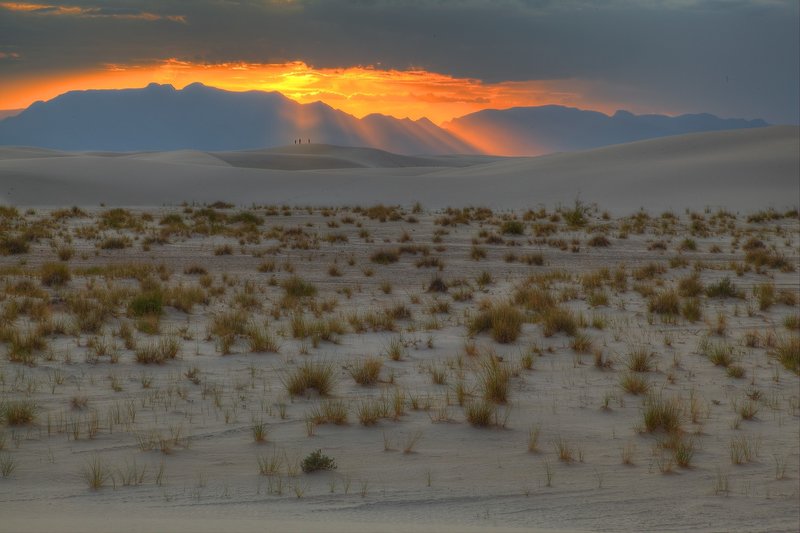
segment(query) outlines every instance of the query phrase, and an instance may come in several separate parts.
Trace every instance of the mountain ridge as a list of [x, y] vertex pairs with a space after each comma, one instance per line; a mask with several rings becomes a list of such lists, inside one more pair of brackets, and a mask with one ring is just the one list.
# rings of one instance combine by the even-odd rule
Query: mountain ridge
[[706, 113], [671, 116], [652, 114], [637, 115], [625, 110], [617, 110], [612, 116], [596, 111], [556, 105], [481, 110], [438, 125], [424, 117], [414, 120], [374, 112], [359, 119], [320, 101], [302, 105], [276, 91], [227, 91], [195, 82], [179, 90], [170, 84], [152, 83], [143, 88], [70, 91], [47, 101], [38, 101], [16, 115], [0, 120], [0, 145], [22, 145], [73, 151], [159, 151], [182, 150], [220, 151], [254, 150], [290, 144], [296, 141], [370, 147], [405, 155], [462, 154], [527, 155], [580, 150], [680, 134], [768, 126], [763, 120], [725, 119]]

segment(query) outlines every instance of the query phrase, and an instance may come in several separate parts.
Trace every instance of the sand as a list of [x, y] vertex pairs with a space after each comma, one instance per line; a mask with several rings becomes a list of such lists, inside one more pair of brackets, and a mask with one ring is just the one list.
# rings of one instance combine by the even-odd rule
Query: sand
[[[353, 160], [371, 167], [289, 171], [237, 168], [209, 153], [78, 155], [4, 147], [0, 160], [3, 194], [20, 208], [0, 215], [0, 236], [37, 235], [26, 254], [1, 256], [0, 402], [34, 401], [37, 417], [29, 424], [0, 423], [0, 464], [14, 465], [0, 480], [0, 531], [646, 531], [795, 531], [800, 517], [800, 376], [778, 361], [779, 350], [798, 337], [800, 223], [796, 208], [796, 127], [655, 141], [547, 158], [456, 161], [467, 166], [394, 167], [370, 151]], [[165, 291], [197, 286], [207, 300], [182, 310], [166, 301], [154, 335], [128, 305], [142, 288], [135, 278], [113, 276], [107, 265], [121, 265]], [[680, 305], [698, 304], [702, 318], [654, 312], [652, 295], [675, 289], [694, 272], [706, 290], [729, 277], [739, 297], [679, 296]], [[526, 283], [539, 284], [580, 323], [576, 334], [546, 334], [542, 316], [513, 298]], [[629, 373], [648, 381], [653, 396], [678, 403], [680, 431], [646, 430], [643, 416], [647, 395], [627, 393], [620, 384]], [[468, 326], [483, 307], [511, 300], [525, 320], [512, 342], [497, 342], [487, 330], [470, 335]], [[278, 352], [252, 352], [246, 335], [237, 334], [228, 348], [209, 328], [215, 316], [238, 309], [250, 324], [274, 337]], [[495, 413], [487, 428], [470, 424], [467, 407], [484, 401], [481, 377], [491, 363], [508, 373], [508, 402], [489, 405]], [[291, 397], [285, 384], [289, 375], [307, 362], [332, 365], [334, 384], [329, 397], [312, 390]], [[113, 302], [99, 332], [80, 332], [69, 302], [80, 295]], [[137, 363], [137, 350], [161, 339], [176, 339], [179, 354], [163, 364]], [[41, 284], [40, 267], [68, 248], [71, 277], [63, 286]], [[245, 207], [216, 208], [217, 226], [205, 221], [196, 208], [179, 207], [179, 193], [190, 200], [231, 199]], [[340, 205], [416, 202], [423, 208], [385, 212], [386, 222]], [[44, 343], [23, 363], [10, 338], [39, 326]], [[340, 334], [294, 335], [293, 322], [301, 313], [307, 322], [333, 321], [343, 328]], [[317, 448], [336, 460], [337, 470], [303, 474], [298, 463]], [[372, 356], [383, 362], [377, 384], [357, 385], [349, 371]], [[292, 304], [281, 286], [294, 275], [314, 285], [317, 295]], [[314, 414], [330, 401], [341, 401], [348, 413], [347, 424], [319, 423]], [[378, 317], [389, 310], [395, 315], [390, 331], [359, 327], [352, 315]], [[690, 189], [668, 190], [667, 183], [690, 167], [706, 169]], [[662, 195], [658, 198], [626, 181], [644, 167]], [[108, 471], [103, 486], [92, 489], [84, 476], [95, 459]], [[584, 204], [585, 224], [571, 227], [564, 219], [577, 194]], [[586, 190], [592, 172], [617, 175], [614, 188]], [[385, 404], [387, 411], [373, 426], [361, 423], [358, 410]], [[635, 373], [628, 368], [634, 351], [648, 353], [649, 371]], [[373, 253], [404, 246], [397, 263], [375, 263]], [[114, 203], [136, 206], [103, 226], [104, 214]], [[461, 213], [441, 209], [473, 203], [502, 209]], [[756, 182], [741, 152], [766, 165]], [[245, 209], [257, 216], [254, 227], [229, 220]], [[100, 244], [112, 236], [129, 240], [125, 249], [105, 249]], [[732, 191], [720, 186], [709, 169], [727, 170]], [[437, 274], [450, 286], [445, 294], [427, 291]], [[678, 465], [675, 444], [693, 450], [687, 465]], [[182, 220], [191, 231], [159, 224], [166, 214]], [[71, 217], [55, 208], [84, 205], [87, 216]], [[509, 219], [521, 221], [522, 235], [501, 233]], [[713, 197], [730, 203], [726, 211], [703, 209]], [[259, 461], [279, 460], [274, 472], [259, 473]], [[715, 346], [733, 360], [722, 365], [712, 361]], [[557, 190], [531, 188], [531, 174]], [[267, 439], [256, 443], [253, 429], [263, 423]], [[264, 206], [329, 204], [332, 209]], [[131, 329], [135, 347], [126, 345], [121, 327]], [[591, 246], [591, 238], [603, 234], [609, 246]], [[208, 271], [205, 278], [186, 269], [194, 264]], [[766, 251], [747, 260], [745, 247]], [[758, 256], [775, 262], [758, 267]], [[342, 161], [345, 152], [326, 148]]]
[[[794, 206], [800, 193], [799, 128], [787, 126], [677, 136], [586, 151], [529, 158], [488, 159], [474, 156], [415, 159], [373, 150], [309, 145], [264, 152], [244, 152], [217, 155], [192, 152], [165, 154], [139, 154], [121, 157], [51, 152], [52, 157], [43, 157], [41, 150], [27, 158], [27, 149], [0, 148], [0, 202], [18, 205], [159, 205], [222, 200], [242, 205], [254, 203], [325, 206], [385, 203], [409, 206], [419, 201], [428, 209], [481, 204], [498, 210], [572, 204], [577, 196], [621, 215], [640, 207], [653, 210], [722, 208], [740, 211], [769, 205], [781, 209]], [[319, 152], [302, 155], [313, 148]], [[269, 168], [243, 168], [249, 165]]]

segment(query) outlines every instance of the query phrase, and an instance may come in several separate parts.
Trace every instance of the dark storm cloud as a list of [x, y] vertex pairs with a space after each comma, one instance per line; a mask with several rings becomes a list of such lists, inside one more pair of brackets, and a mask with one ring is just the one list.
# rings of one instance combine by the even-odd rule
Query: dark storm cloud
[[0, 76], [66, 70], [106, 63], [127, 64], [169, 58], [208, 62], [244, 61], [265, 63], [301, 60], [318, 67], [366, 65], [403, 69], [414, 66], [438, 72], [488, 81], [576, 78], [592, 83], [593, 90], [655, 110], [704, 111], [793, 123], [799, 122], [798, 95], [800, 88], [800, 14], [797, 1], [689, 0], [588, 2], [584, 1], [366, 1], [248, 1], [196, 0], [192, 1], [41, 2], [47, 11], [22, 11], [0, 7], [0, 72]]

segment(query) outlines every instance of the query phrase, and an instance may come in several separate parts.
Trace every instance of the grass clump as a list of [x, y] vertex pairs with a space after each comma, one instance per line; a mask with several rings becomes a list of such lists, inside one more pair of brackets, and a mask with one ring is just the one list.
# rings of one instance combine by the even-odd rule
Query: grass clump
[[708, 297], [725, 298], [743, 298], [744, 295], [727, 276], [717, 283], [707, 286], [705, 292]]
[[372, 357], [370, 357], [364, 360], [356, 362], [351, 365], [348, 370], [355, 382], [365, 386], [372, 385], [378, 382], [380, 371], [382, 367], [382, 360]]
[[481, 361], [481, 372], [479, 378], [481, 386], [483, 390], [483, 396], [486, 400], [497, 403], [506, 403], [508, 399], [509, 381], [511, 373], [507, 367], [501, 363], [499, 359], [493, 355], [489, 355]]
[[525, 226], [523, 222], [518, 220], [507, 220], [502, 223], [500, 230], [502, 234], [511, 235], [523, 235]]
[[162, 314], [163, 310], [163, 293], [159, 290], [148, 290], [138, 295], [132, 299], [128, 307], [129, 315], [136, 317], [141, 317], [151, 315], [158, 316]]
[[472, 426], [479, 427], [487, 427], [493, 424], [493, 419], [495, 418], [496, 408], [493, 404], [487, 401], [473, 401], [465, 404], [464, 412], [467, 420]]
[[44, 263], [40, 269], [40, 278], [42, 285], [59, 287], [65, 284], [71, 280], [71, 275], [69, 267], [62, 263]]
[[544, 336], [550, 337], [560, 332], [562, 332], [569, 336], [574, 336], [578, 330], [578, 321], [572, 311], [562, 307], [554, 307], [547, 310], [543, 313], [541, 318]]
[[492, 338], [497, 342], [502, 343], [508, 343], [513, 342], [517, 339], [521, 332], [522, 325], [524, 321], [524, 316], [515, 306], [508, 304], [498, 304], [490, 307], [471, 319], [468, 325], [468, 331], [469, 335], [474, 335], [487, 330], [491, 331]]
[[30, 400], [10, 400], [0, 404], [0, 414], [7, 425], [12, 426], [22, 426], [31, 424], [35, 421], [37, 408], [36, 404]]
[[284, 385], [290, 395], [295, 396], [305, 394], [307, 390], [314, 389], [321, 396], [326, 396], [331, 394], [334, 384], [334, 366], [328, 363], [318, 363], [306, 361], [285, 376], [283, 380]]
[[681, 422], [682, 408], [680, 400], [674, 397], [666, 399], [659, 395], [651, 394], [646, 397], [644, 404], [643, 416], [644, 428], [649, 434], [660, 429], [668, 433], [673, 433], [678, 432], [681, 428]]
[[774, 349], [774, 354], [777, 359], [786, 369], [800, 375], [800, 336], [792, 335], [786, 338], [779, 339], [777, 345]]
[[648, 304], [648, 310], [652, 313], [671, 315], [680, 315], [680, 298], [678, 292], [674, 290], [664, 290], [652, 295], [649, 299]]
[[380, 249], [373, 253], [370, 257], [370, 259], [373, 263], [385, 265], [399, 261], [400, 251], [396, 249]]
[[284, 281], [281, 285], [288, 297], [298, 298], [311, 297], [315, 296], [317, 293], [316, 287], [312, 284], [295, 275]]
[[650, 384], [646, 377], [630, 372], [623, 375], [620, 380], [620, 387], [626, 392], [630, 394], [637, 395], [643, 394], [648, 392], [650, 388]]
[[135, 352], [135, 359], [137, 363], [144, 364], [163, 364], [176, 358], [180, 350], [180, 343], [178, 339], [174, 337], [164, 337], [157, 340], [138, 347]]

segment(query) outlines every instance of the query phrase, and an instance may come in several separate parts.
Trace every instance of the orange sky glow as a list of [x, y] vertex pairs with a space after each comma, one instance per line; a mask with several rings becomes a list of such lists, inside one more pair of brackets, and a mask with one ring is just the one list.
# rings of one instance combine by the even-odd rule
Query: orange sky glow
[[497, 83], [486, 83], [475, 79], [454, 77], [420, 69], [398, 70], [383, 70], [375, 67], [315, 68], [301, 61], [274, 64], [235, 63], [217, 64], [201, 64], [171, 59], [145, 65], [109, 65], [92, 71], [52, 73], [47, 76], [12, 79], [0, 86], [0, 109], [14, 109], [23, 108], [38, 100], [47, 100], [70, 90], [136, 88], [152, 82], [173, 84], [177, 89], [198, 81], [210, 86], [233, 91], [259, 90], [279, 92], [300, 103], [320, 101], [360, 118], [370, 113], [380, 113], [401, 118], [417, 119], [426, 117], [438, 124], [459, 116], [487, 108], [497, 109], [548, 104], [560, 104], [611, 112], [618, 108], [613, 104], [588, 101], [579, 81], [508, 81]]

